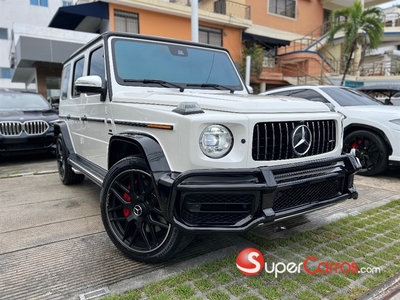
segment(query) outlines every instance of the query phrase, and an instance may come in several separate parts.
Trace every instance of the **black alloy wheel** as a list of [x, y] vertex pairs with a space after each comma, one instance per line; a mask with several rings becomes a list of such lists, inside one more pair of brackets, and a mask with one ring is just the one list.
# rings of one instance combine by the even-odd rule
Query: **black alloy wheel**
[[72, 169], [68, 162], [68, 151], [65, 145], [62, 134], [57, 135], [56, 148], [56, 156], [57, 166], [59, 174], [60, 179], [63, 184], [67, 185], [80, 183], [84, 180], [85, 176], [82, 174], [76, 174]]
[[379, 174], [386, 170], [388, 165], [388, 152], [387, 147], [383, 140], [376, 134], [372, 132], [364, 130], [358, 130], [360, 131], [355, 131], [345, 136], [344, 141], [344, 153], [350, 153], [351, 149], [355, 149], [356, 155], [359, 159], [361, 163], [362, 167], [358, 174], [367, 176], [371, 176]]
[[106, 231], [113, 242], [124, 254], [133, 259], [142, 262], [151, 262], [155, 263], [165, 260], [178, 251], [182, 249], [190, 243], [191, 239], [189, 235], [179, 230], [168, 222], [164, 217], [158, 203], [152, 178], [148, 170], [146, 163], [142, 158], [136, 157], [129, 157], [121, 160], [112, 167], [105, 178], [101, 194], [101, 212], [102, 218]]

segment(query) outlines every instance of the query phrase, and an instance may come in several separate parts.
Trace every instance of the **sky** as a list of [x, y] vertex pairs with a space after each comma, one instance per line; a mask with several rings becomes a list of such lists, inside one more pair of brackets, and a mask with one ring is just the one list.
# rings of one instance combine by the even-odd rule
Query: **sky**
[[390, 1], [384, 4], [380, 5], [377, 6], [383, 8], [392, 7], [394, 5], [399, 4], [400, 6], [400, 1], [398, 0], [394, 1]]

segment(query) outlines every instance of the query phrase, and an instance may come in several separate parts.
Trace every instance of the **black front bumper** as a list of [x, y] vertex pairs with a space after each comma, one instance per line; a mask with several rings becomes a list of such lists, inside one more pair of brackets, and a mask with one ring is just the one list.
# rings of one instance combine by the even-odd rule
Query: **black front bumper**
[[358, 195], [353, 184], [354, 175], [360, 168], [360, 164], [353, 154], [346, 154], [338, 157], [270, 167], [262, 167], [247, 169], [226, 169], [192, 170], [178, 174], [174, 173], [163, 176], [158, 182], [159, 191], [161, 196], [161, 206], [168, 220], [175, 225], [185, 230], [199, 232], [215, 231], [238, 232], [246, 231], [261, 223], [268, 223], [302, 214], [331, 205], [350, 198], [356, 199]]
[[0, 154], [12, 154], [28, 152], [43, 152], [53, 150], [55, 149], [55, 137], [53, 131], [49, 131], [44, 134], [42, 134], [35, 136], [29, 136], [24, 133], [17, 137], [0, 136]]

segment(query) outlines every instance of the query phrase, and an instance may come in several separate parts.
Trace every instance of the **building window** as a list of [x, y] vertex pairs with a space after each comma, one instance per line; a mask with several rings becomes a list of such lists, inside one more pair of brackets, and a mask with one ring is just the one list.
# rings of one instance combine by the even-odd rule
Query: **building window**
[[0, 78], [5, 79], [11, 79], [13, 74], [13, 70], [9, 68], [0, 68]]
[[0, 39], [4, 39], [7, 40], [8, 38], [8, 29], [6, 28], [0, 28]]
[[63, 7], [67, 6], [71, 6], [72, 4], [72, 2], [70, 1], [62, 1], [62, 5]]
[[268, 0], [269, 2], [269, 13], [277, 14], [291, 18], [295, 18], [296, 16], [296, 0]]
[[30, 4], [33, 5], [39, 6], [48, 7], [48, 0], [30, 0]]
[[135, 33], [139, 33], [139, 28], [138, 15], [139, 14], [130, 12], [119, 10], [114, 10], [114, 19], [115, 31], [124, 32]]
[[199, 42], [217, 46], [222, 46], [222, 30], [220, 29], [202, 26], [199, 26]]

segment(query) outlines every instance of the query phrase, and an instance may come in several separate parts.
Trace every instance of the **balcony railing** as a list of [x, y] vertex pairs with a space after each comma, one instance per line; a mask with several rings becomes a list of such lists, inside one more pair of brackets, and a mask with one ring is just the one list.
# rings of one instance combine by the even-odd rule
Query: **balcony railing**
[[[219, 0], [215, 1], [211, 0], [204, 0], [198, 3], [199, 10], [203, 10], [211, 12], [225, 15], [243, 19], [251, 20], [251, 6], [227, 0]], [[187, 6], [191, 6], [191, 0], [169, 0], [168, 2], [174, 3]]]

